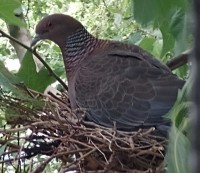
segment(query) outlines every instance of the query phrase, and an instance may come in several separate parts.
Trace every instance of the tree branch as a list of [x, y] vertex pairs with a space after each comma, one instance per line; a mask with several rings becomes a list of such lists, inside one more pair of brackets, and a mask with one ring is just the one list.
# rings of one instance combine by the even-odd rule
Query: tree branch
[[60, 79], [53, 71], [50, 67], [45, 61], [36, 51], [36, 49], [33, 49], [22, 43], [18, 40], [2, 31], [1, 29], [0, 32], [0, 33], [2, 37], [5, 37], [15, 42], [23, 47], [29, 51], [38, 58], [38, 59], [45, 67], [54, 78], [67, 90], [68, 90], [68, 87], [63, 80]]
[[178, 68], [187, 63], [188, 63], [190, 55], [191, 55], [192, 51], [192, 49], [190, 49], [177, 56], [169, 60], [166, 64], [171, 70], [174, 70]]

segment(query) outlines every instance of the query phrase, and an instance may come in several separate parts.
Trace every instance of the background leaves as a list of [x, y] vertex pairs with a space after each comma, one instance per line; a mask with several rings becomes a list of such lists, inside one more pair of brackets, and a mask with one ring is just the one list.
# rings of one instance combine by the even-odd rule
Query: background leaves
[[21, 10], [21, 4], [19, 0], [0, 0], [0, 18], [11, 24], [14, 24], [18, 26], [25, 26], [25, 23], [23, 23], [19, 20], [20, 19], [15, 16], [15, 13], [16, 15], [18, 11]]
[[[33, 59], [32, 54], [31, 52], [27, 52], [21, 64], [21, 67], [16, 75], [17, 76], [20, 78], [21, 82], [22, 82], [26, 85], [25, 86], [29, 88], [40, 92], [44, 92], [45, 89], [51, 84], [57, 80], [49, 74], [48, 70], [43, 66], [39, 71], [40, 72], [37, 72], [35, 63]], [[60, 76], [63, 72], [58, 69], [54, 71]]]
[[187, 43], [189, 42], [185, 41], [189, 39], [188, 30], [187, 26], [188, 22], [188, 7], [189, 5], [187, 0], [179, 0], [175, 1], [171, 0], [167, 1], [157, 0], [146, 1], [144, 0], [134, 0], [133, 3], [133, 12], [135, 20], [145, 26], [151, 26], [155, 29], [159, 29], [161, 31], [163, 40], [163, 47], [161, 53], [161, 57], [163, 57], [166, 53], [170, 51], [174, 53], [175, 55], [179, 54], [191, 45], [191, 42]]

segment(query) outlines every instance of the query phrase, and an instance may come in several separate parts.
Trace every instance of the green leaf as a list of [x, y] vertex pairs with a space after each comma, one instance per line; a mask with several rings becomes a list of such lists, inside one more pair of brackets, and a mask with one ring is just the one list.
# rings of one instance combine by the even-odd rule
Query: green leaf
[[16, 84], [20, 84], [19, 79], [7, 70], [4, 65], [3, 62], [0, 61], [0, 85], [4, 86], [4, 88], [9, 89], [14, 92], [16, 92], [17, 86], [16, 88]]
[[179, 36], [181, 30], [182, 30], [184, 19], [184, 13], [182, 9], [174, 9], [174, 11], [171, 18], [169, 26], [170, 26], [171, 30], [171, 32], [175, 38], [176, 37]]
[[134, 0], [134, 4], [133, 4], [134, 6], [133, 11], [134, 15], [134, 19], [143, 25], [146, 25], [150, 23], [151, 22], [153, 22], [158, 15], [157, 12], [158, 14], [157, 10], [158, 6], [155, 0], [147, 1], [149, 0]]
[[174, 47], [175, 42], [174, 37], [170, 34], [168, 29], [167, 26], [164, 26], [160, 28], [163, 38], [163, 47], [161, 53], [161, 57], [162, 57], [168, 52], [172, 51]]
[[55, 3], [59, 8], [62, 8], [63, 4], [60, 0], [56, 0]]
[[162, 40], [158, 40], [160, 39], [156, 40], [153, 46], [154, 47], [153, 50], [152, 54], [156, 57], [160, 57], [161, 52], [163, 43]]
[[139, 45], [141, 47], [145, 50], [149, 52], [152, 52], [154, 48], [154, 44], [156, 40], [155, 38], [150, 37], [147, 37], [143, 38]]
[[133, 12], [135, 20], [145, 26], [149, 26], [147, 25], [153, 26], [154, 29], [158, 29], [162, 32], [163, 40], [163, 48], [161, 53], [161, 57], [162, 57], [168, 52], [174, 52], [177, 54], [181, 52], [189, 47], [188, 42], [189, 37], [188, 39], [189, 32], [186, 31], [186, 25], [187, 27], [186, 20], [188, 3], [187, 0], [175, 0], [177, 1], [171, 0], [166, 1], [160, 0], [153, 0], [149, 1], [143, 0], [134, 0], [134, 7]]
[[167, 169], [166, 173], [188, 173], [188, 159], [190, 142], [186, 136], [174, 126], [172, 126], [169, 136], [169, 143], [166, 156], [165, 162], [167, 165]]
[[174, 71], [177, 75], [183, 79], [187, 79], [188, 75], [188, 68], [189, 70], [188, 64], [186, 64], [180, 67]]
[[191, 34], [187, 34], [190, 33], [190, 32], [188, 28], [188, 17], [183, 10], [184, 9], [174, 9], [173, 16], [172, 14], [171, 20], [169, 26], [170, 33], [172, 34], [175, 40], [175, 45], [174, 49], [175, 55], [177, 55], [184, 51], [190, 47], [191, 47], [189, 40]]
[[24, 99], [30, 97], [25, 93], [24, 92], [24, 91], [20, 89], [20, 85], [21, 86], [23, 87], [21, 81], [20, 83], [20, 78], [19, 78], [15, 75], [9, 72], [5, 67], [3, 63], [3, 62], [0, 61], [0, 86], [2, 86], [4, 90], [8, 90], [10, 93], [10, 91], [16, 95], [19, 97], [17, 98], [22, 98]]
[[0, 148], [0, 155], [2, 155], [4, 153], [7, 146], [6, 143], [4, 146], [3, 144]]
[[171, 0], [166, 1], [160, 0], [153, 0], [149, 1], [145, 0], [133, 0], [134, 4], [133, 3], [134, 7], [133, 12], [135, 20], [144, 25], [146, 25], [149, 23], [154, 23], [155, 26], [158, 27], [163, 24], [169, 22], [171, 10], [172, 9], [175, 7], [179, 8], [184, 9], [187, 7], [187, 1], [185, 0], [175, 0], [177, 1]]
[[[27, 87], [33, 89], [37, 91], [42, 92], [46, 89], [47, 86], [56, 81], [54, 77], [51, 76], [48, 71], [45, 67], [42, 67], [40, 71], [38, 73], [36, 70], [36, 66], [32, 56], [32, 53], [28, 52], [27, 52], [22, 62], [21, 67], [16, 75], [22, 80]], [[60, 75], [64, 72], [58, 71], [57, 70], [57, 74]]]
[[189, 108], [191, 107], [192, 103], [188, 98], [191, 90], [191, 79], [188, 79], [187, 81], [181, 90], [179, 90], [178, 94], [177, 99], [173, 107], [168, 114], [166, 114], [167, 117], [171, 119], [172, 123], [178, 128], [179, 128], [180, 130], [181, 126], [187, 117], [189, 113]]
[[15, 16], [14, 11], [18, 9], [16, 8], [20, 8], [21, 4], [19, 0], [0, 0], [0, 18], [4, 20], [8, 23], [16, 25], [20, 27], [25, 25], [19, 18]]

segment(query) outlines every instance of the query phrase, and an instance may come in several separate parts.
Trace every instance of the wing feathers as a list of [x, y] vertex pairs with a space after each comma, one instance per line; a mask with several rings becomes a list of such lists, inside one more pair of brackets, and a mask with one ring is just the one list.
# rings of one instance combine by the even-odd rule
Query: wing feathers
[[87, 118], [92, 121], [105, 126], [112, 127], [113, 125], [113, 121], [116, 121], [118, 129], [133, 129], [134, 127], [145, 126], [154, 126], [167, 123], [166, 121], [162, 116], [168, 112], [176, 100], [178, 89], [181, 88], [184, 82], [171, 73], [168, 68], [157, 60], [153, 59], [148, 53], [142, 53], [140, 48], [136, 47], [136, 53], [131, 50], [124, 51], [121, 46], [115, 46], [105, 50], [104, 51], [89, 57], [81, 66], [77, 74], [75, 86], [77, 106], [87, 108]]

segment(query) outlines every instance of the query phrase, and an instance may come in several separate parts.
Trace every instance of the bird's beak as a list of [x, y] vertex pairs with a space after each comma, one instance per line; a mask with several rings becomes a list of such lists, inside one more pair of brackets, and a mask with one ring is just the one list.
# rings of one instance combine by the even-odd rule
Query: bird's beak
[[41, 40], [41, 38], [39, 34], [36, 34], [31, 43], [31, 47], [34, 47], [32, 46], [36, 45], [37, 42]]

